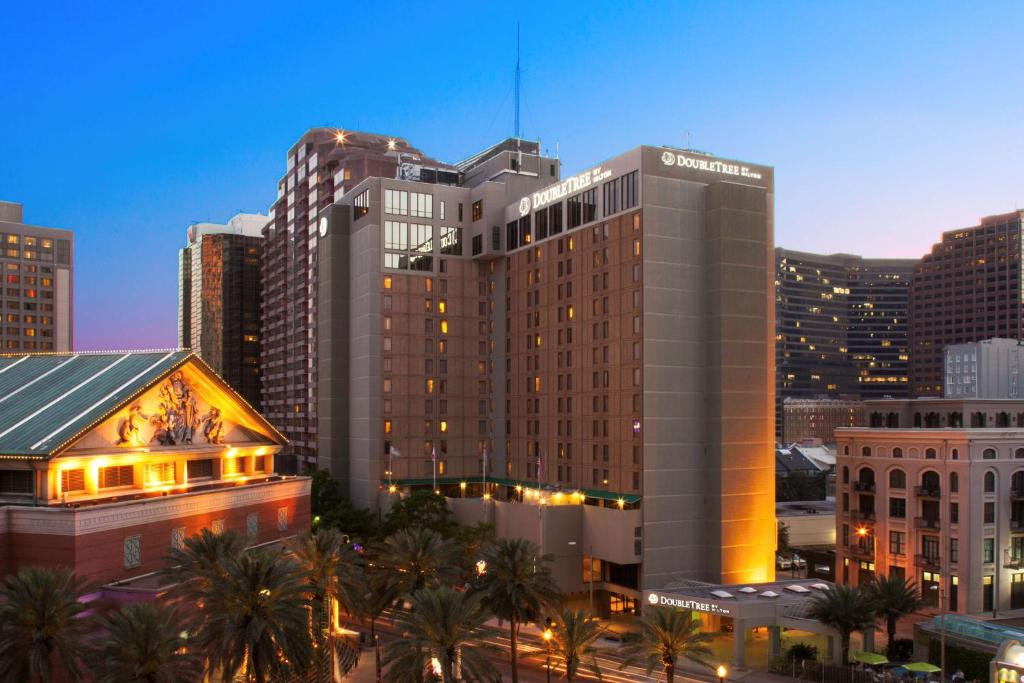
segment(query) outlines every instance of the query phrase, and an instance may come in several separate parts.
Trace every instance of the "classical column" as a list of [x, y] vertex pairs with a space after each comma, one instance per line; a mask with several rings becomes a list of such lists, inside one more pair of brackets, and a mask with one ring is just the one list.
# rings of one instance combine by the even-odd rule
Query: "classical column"
[[733, 642], [733, 665], [737, 667], [741, 667], [745, 666], [745, 642], [748, 629], [746, 621], [741, 619], [734, 619]]
[[768, 627], [769, 641], [769, 659], [771, 660], [781, 656], [781, 627], [777, 625]]

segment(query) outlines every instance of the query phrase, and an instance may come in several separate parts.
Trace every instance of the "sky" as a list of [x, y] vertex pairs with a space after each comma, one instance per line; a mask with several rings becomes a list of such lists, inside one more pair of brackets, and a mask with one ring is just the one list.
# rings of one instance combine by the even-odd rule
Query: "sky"
[[10, 2], [0, 28], [0, 200], [23, 202], [26, 222], [76, 231], [75, 346], [80, 349], [164, 348], [176, 345], [177, 254], [191, 221], [223, 222], [238, 211], [268, 211], [290, 146], [309, 127], [326, 125], [403, 137], [436, 159], [458, 161], [512, 133], [516, 24], [521, 29], [522, 135], [561, 155], [566, 176], [640, 144], [690, 146], [727, 157], [776, 167], [775, 243], [795, 250], [919, 258], [946, 230], [975, 225], [980, 217], [1024, 208], [1024, 184], [1019, 170], [1024, 150], [1024, 60], [1019, 45], [1024, 3], [881, 2], [459, 3], [274, 2], [44, 3]]

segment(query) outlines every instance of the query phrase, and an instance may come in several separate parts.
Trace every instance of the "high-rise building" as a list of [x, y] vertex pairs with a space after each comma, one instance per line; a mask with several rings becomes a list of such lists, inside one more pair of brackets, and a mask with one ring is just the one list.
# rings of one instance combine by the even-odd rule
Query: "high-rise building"
[[908, 286], [916, 261], [909, 259], [873, 259], [844, 254], [820, 255], [777, 248], [776, 254], [777, 439], [785, 435], [785, 417], [781, 402], [787, 398], [805, 399], [847, 396], [863, 398], [900, 397], [907, 395], [908, 339]]
[[23, 208], [21, 204], [0, 201], [0, 268], [4, 277], [0, 300], [3, 318], [0, 328], [0, 346], [4, 352], [31, 351], [70, 351], [73, 347], [73, 264], [74, 234], [69, 230], [33, 226], [23, 223]]
[[979, 226], [944, 232], [940, 243], [922, 258], [913, 275], [910, 289], [911, 349], [910, 381], [912, 396], [941, 396], [943, 392], [943, 371], [944, 349], [948, 346], [994, 338], [1021, 339], [1021, 254], [1024, 243], [1024, 210], [983, 218]]
[[869, 428], [837, 429], [837, 527], [836, 580], [852, 585], [867, 585], [876, 575], [901, 576], [915, 582], [926, 605], [961, 614], [991, 614], [1024, 608], [1024, 400], [918, 398], [914, 399], [867, 401]]
[[260, 406], [260, 255], [263, 230], [269, 217], [259, 214], [237, 214], [224, 225], [208, 223], [192, 224], [187, 231], [188, 245], [179, 251], [178, 347], [192, 349], [256, 409]]
[[334, 129], [318, 128], [309, 130], [288, 151], [286, 172], [278, 184], [278, 197], [270, 211], [270, 220], [264, 230], [264, 249], [261, 264], [262, 303], [260, 357], [262, 376], [262, 409], [267, 418], [289, 438], [283, 458], [297, 460], [299, 470], [316, 467], [317, 382], [316, 361], [317, 307], [316, 270], [317, 236], [315, 218], [322, 211], [367, 177], [394, 178], [414, 170], [438, 183], [457, 183], [456, 170], [427, 158], [403, 139]]
[[945, 369], [944, 396], [948, 398], [1019, 399], [1024, 398], [1024, 346], [1014, 339], [989, 339], [983, 341], [947, 346], [945, 352]]
[[536, 144], [510, 139], [458, 165], [459, 186], [385, 178], [365, 179], [319, 216], [319, 453], [359, 506], [387, 505], [390, 489], [435, 485], [458, 505], [460, 490], [490, 496], [456, 513], [494, 520], [499, 532], [530, 537], [556, 556], [556, 573], [566, 590], [581, 590], [580, 561], [611, 611], [635, 610], [643, 588], [658, 588], [677, 578], [730, 582], [771, 580], [774, 564], [773, 170], [685, 150], [641, 146], [559, 182], [557, 161], [543, 156]]

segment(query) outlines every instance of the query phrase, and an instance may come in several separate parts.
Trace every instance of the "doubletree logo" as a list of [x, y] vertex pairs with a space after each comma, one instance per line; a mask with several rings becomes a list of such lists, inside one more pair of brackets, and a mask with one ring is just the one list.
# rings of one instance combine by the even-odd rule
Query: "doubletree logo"
[[659, 601], [659, 596], [655, 593], [651, 593], [648, 597], [648, 602], [653, 605], [657, 605]]
[[676, 157], [675, 153], [669, 151], [665, 151], [662, 155], [662, 160], [664, 165], [670, 166], [674, 165], [676, 161]]
[[530, 212], [531, 204], [529, 197], [523, 197], [520, 202], [519, 208], [521, 215], [525, 215]]

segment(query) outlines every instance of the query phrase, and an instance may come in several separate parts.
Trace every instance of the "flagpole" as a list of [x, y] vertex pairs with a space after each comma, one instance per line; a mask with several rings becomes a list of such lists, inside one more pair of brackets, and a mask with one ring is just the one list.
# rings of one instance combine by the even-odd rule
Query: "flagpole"
[[437, 494], [437, 465], [436, 448], [432, 448], [432, 463], [433, 485], [433, 491]]
[[482, 495], [487, 493], [487, 451], [486, 447], [484, 447], [482, 456], [483, 460], [482, 464], [483, 472], [483, 493]]

